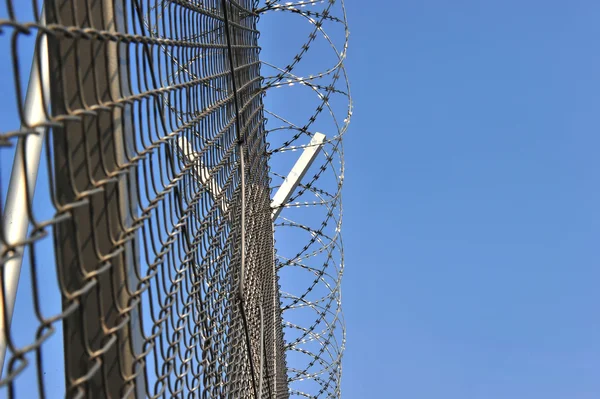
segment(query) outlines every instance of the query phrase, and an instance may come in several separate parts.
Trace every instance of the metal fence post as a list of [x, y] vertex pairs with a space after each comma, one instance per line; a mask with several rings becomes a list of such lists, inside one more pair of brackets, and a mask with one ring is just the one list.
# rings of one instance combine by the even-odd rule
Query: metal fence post
[[[132, 224], [131, 204], [135, 181], [134, 171], [117, 173], [125, 160], [125, 147], [132, 142], [128, 107], [102, 108], [102, 103], [127, 95], [123, 82], [127, 81], [126, 47], [115, 41], [73, 38], [66, 36], [49, 38], [52, 106], [54, 115], [67, 115], [62, 128], [53, 128], [53, 142], [57, 203], [70, 206], [71, 219], [56, 225], [55, 244], [62, 282], [63, 307], [78, 303], [78, 308], [64, 320], [65, 369], [68, 397], [103, 397], [104, 389], [110, 397], [144, 397], [142, 376], [135, 376], [135, 357], [141, 346], [138, 306], [130, 296], [135, 287], [133, 264], [135, 234], [127, 230]], [[84, 28], [91, 27], [107, 31], [119, 31], [125, 22], [122, 2], [109, 0], [47, 0], [47, 22]]]

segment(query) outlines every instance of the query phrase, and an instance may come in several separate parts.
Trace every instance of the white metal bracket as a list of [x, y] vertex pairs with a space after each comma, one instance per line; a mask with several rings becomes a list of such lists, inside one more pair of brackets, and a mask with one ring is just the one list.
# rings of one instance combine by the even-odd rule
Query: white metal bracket
[[[181, 135], [177, 140], [177, 145], [180, 152], [186, 161], [195, 165], [195, 174], [199, 180], [200, 183], [208, 188], [209, 193], [213, 196], [215, 202], [221, 194], [221, 189], [215, 179], [216, 178], [211, 178], [209, 169], [201, 163], [198, 153], [194, 151], [192, 146], [186, 138]], [[219, 206], [223, 214], [226, 214], [228, 210], [228, 206], [225, 196], [221, 197]]]
[[323, 146], [325, 139], [325, 135], [317, 132], [313, 136], [308, 146], [305, 147], [301, 155], [274, 196], [271, 203], [272, 213], [272, 219], [276, 220], [284, 206], [289, 200], [295, 190], [316, 158]]

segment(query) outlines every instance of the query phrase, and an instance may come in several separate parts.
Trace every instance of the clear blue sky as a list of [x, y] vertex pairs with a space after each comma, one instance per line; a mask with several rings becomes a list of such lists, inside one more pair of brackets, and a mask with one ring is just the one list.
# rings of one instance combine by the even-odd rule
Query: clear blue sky
[[343, 376], [343, 398], [478, 399], [590, 399], [600, 397], [600, 289], [600, 188], [599, 184], [600, 112], [600, 4], [596, 1], [390, 1], [366, 2], [347, 0], [351, 37], [348, 65], [355, 103], [354, 118], [345, 142], [347, 174], [344, 194], [346, 269], [343, 291], [348, 337]]

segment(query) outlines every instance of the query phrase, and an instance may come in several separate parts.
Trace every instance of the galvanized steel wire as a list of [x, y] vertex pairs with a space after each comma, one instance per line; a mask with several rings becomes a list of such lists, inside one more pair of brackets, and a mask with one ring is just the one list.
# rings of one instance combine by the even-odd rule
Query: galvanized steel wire
[[[43, 172], [48, 203], [35, 206], [32, 190], [26, 193], [28, 236], [21, 241], [0, 232], [0, 269], [18, 253], [25, 252], [21, 285], [29, 289], [33, 306], [17, 305], [17, 312], [28, 312], [35, 333], [29, 337], [13, 325], [3, 334], [8, 344], [7, 361], [0, 382], [0, 389], [9, 397], [36, 394], [41, 397], [55, 397], [61, 392], [70, 397], [288, 397], [288, 393], [274, 253], [258, 41], [256, 2], [249, 0], [205, 1], [163, 0], [45, 1], [45, 20], [40, 2], [22, 3], [8, 0], [0, 20], [0, 39], [4, 58], [12, 64], [13, 76], [2, 76], [3, 87], [18, 115], [18, 126], [1, 125], [0, 155], [11, 158], [29, 138], [44, 132]], [[37, 56], [39, 66], [47, 40], [51, 96], [42, 95], [43, 122], [28, 124], [23, 95], [27, 82], [27, 60]], [[52, 313], [44, 313], [44, 292], [53, 289], [63, 305]], [[48, 380], [49, 357], [57, 357], [56, 367], [64, 367], [64, 381]], [[50, 351], [48, 341], [62, 331], [64, 355]], [[36, 36], [29, 44], [35, 51], [26, 52], [20, 42]], [[54, 249], [42, 247], [51, 238]], [[42, 66], [31, 73], [43, 76]], [[27, 156], [16, 167], [25, 168]]]

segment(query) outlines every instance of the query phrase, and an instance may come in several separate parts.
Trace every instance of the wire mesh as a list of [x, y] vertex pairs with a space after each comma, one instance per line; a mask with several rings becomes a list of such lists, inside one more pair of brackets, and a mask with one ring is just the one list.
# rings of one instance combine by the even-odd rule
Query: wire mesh
[[[0, 153], [3, 160], [16, 156], [15, 169], [23, 172], [20, 209], [25, 210], [26, 234], [20, 238], [7, 233], [12, 215], [6, 211], [9, 201], [0, 205], [4, 226], [0, 231], [2, 283], [2, 335], [7, 348], [0, 389], [8, 397], [232, 397], [287, 397], [288, 393], [281, 322], [281, 312], [274, 257], [266, 134], [261, 85], [256, 2], [249, 0], [188, 1], [184, 0], [48, 0], [42, 3], [7, 1], [0, 20], [0, 48], [12, 71], [1, 79], [16, 124], [4, 123], [0, 135]], [[23, 267], [19, 291], [26, 285], [29, 301], [23, 306], [18, 298], [14, 318], [26, 319], [27, 331], [15, 327], [9, 303], [10, 287], [7, 270], [22, 259]], [[29, 149], [36, 140], [43, 140], [43, 160], [39, 180], [45, 180], [46, 202], [36, 206], [33, 194], [35, 183]], [[30, 90], [37, 100], [27, 102], [27, 60], [34, 58], [30, 82], [37, 80], [39, 85]], [[54, 368], [65, 370], [60, 381], [51, 377]], [[51, 307], [47, 298], [57, 298], [59, 305]], [[5, 192], [9, 188], [4, 179], [0, 184]], [[61, 334], [62, 343], [50, 345]]]

